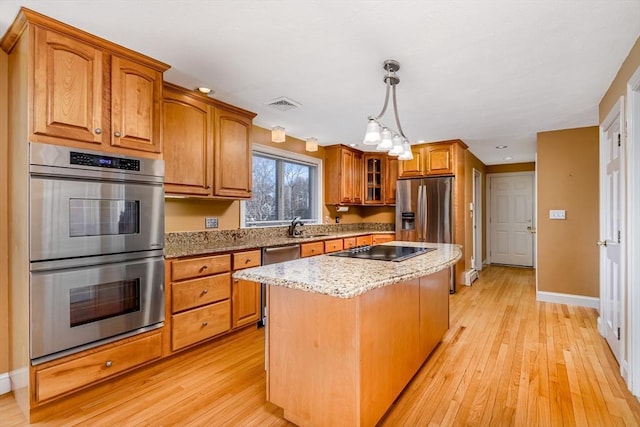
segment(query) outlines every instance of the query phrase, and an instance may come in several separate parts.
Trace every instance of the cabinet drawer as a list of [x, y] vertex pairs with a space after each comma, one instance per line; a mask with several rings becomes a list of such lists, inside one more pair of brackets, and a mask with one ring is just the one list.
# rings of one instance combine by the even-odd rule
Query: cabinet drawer
[[311, 243], [301, 244], [301, 257], [306, 257], [318, 255], [322, 255], [324, 252], [324, 242], [315, 242]]
[[395, 235], [389, 234], [381, 234], [379, 235], [372, 235], [372, 244], [375, 245], [383, 243], [392, 241], [395, 239]]
[[235, 253], [233, 255], [233, 270], [239, 270], [245, 268], [253, 267], [261, 265], [261, 250], [256, 250], [254, 251], [250, 251]]
[[370, 235], [366, 235], [368, 236], [360, 236], [356, 238], [356, 244], [357, 246], [368, 245], [372, 245], [372, 236]]
[[59, 395], [96, 382], [157, 358], [161, 357], [161, 334], [159, 333], [133, 341], [128, 342], [54, 366], [36, 372], [36, 399], [41, 402]]
[[172, 349], [174, 351], [187, 346], [230, 330], [231, 322], [230, 300], [226, 300], [191, 310], [178, 314], [172, 316]]
[[231, 271], [230, 255], [220, 255], [218, 256], [205, 257], [183, 260], [176, 260], [172, 262], [172, 281], [188, 279]]
[[171, 295], [172, 299], [172, 312], [174, 313], [222, 300], [230, 298], [230, 287], [231, 281], [230, 272], [198, 279], [173, 283]]
[[352, 248], [356, 246], [356, 238], [354, 237], [350, 238], [347, 238], [343, 239], [343, 249], [348, 249]]
[[324, 242], [324, 252], [327, 253], [341, 251], [343, 248], [343, 240], [341, 239], [337, 239], [335, 240], [329, 240]]

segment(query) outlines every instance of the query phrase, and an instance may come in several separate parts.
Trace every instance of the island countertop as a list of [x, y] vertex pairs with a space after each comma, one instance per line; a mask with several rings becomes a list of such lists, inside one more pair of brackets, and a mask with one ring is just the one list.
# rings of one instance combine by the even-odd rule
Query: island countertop
[[338, 257], [327, 255], [311, 257], [265, 266], [250, 268], [238, 271], [233, 274], [234, 278], [246, 280], [322, 294], [340, 298], [352, 298], [374, 289], [414, 279], [434, 273], [454, 265], [461, 257], [461, 246], [453, 244], [441, 244], [398, 241], [386, 243], [386, 245], [438, 248], [435, 250], [400, 262]]

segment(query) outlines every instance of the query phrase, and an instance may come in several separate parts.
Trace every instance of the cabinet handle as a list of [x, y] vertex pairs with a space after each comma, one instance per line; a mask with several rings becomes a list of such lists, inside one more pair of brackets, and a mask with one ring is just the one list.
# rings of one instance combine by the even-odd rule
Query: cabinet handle
[[206, 327], [208, 324], [208, 322], [207, 321], [203, 321], [202, 323], [202, 327]]
[[109, 360], [107, 362], [106, 360], [105, 366], [106, 368], [110, 368], [113, 364], [113, 362]]
[[119, 131], [115, 131], [114, 136], [119, 138], [120, 136], [121, 138], [121, 133]]
[[208, 267], [207, 265], [203, 265], [200, 269], [199, 271], [201, 272], [205, 271]]
[[234, 279], [234, 283], [239, 283], [239, 279]]
[[96, 128], [94, 132], [96, 133], [94, 134], [98, 134], [98, 135], [102, 133], [102, 132], [101, 128]]
[[207, 294], [208, 293], [208, 289], [203, 289], [202, 291], [202, 295]]
[[245, 264], [249, 263], [250, 261], [251, 263], [251, 259], [249, 258], [248, 258], [245, 260]]

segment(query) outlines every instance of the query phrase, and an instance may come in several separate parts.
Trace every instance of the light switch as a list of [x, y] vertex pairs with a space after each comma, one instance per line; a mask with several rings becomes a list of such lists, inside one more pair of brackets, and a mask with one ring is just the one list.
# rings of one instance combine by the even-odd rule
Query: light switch
[[564, 210], [550, 210], [549, 213], [549, 219], [565, 220], [566, 218], [566, 211]]

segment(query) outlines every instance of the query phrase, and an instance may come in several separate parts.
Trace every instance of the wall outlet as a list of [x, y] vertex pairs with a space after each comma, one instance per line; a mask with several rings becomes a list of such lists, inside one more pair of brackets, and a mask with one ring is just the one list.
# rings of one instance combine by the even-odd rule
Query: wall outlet
[[549, 213], [549, 218], [552, 219], [558, 219], [562, 220], [566, 219], [566, 211], [564, 210], [550, 210]]
[[206, 217], [205, 220], [205, 228], [218, 228], [218, 218], [216, 217]]

